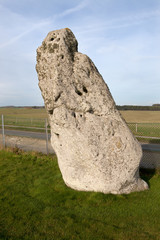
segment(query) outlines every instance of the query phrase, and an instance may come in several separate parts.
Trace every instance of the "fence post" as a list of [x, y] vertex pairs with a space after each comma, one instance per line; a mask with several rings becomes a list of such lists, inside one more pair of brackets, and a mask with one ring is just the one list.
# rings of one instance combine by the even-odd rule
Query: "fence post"
[[2, 113], [2, 133], [3, 145], [4, 149], [5, 147], [5, 139], [4, 126], [4, 117]]
[[46, 150], [47, 156], [49, 152], [48, 149], [48, 122], [46, 118], [45, 122], [45, 126], [46, 134]]
[[138, 126], [136, 122], [136, 124], [136, 132], [137, 134], [137, 130]]

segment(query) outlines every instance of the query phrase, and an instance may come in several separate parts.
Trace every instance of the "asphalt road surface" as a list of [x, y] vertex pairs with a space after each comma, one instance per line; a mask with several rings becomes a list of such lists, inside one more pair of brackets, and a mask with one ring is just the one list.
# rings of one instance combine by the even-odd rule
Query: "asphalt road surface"
[[[46, 139], [46, 135], [45, 133], [33, 132], [28, 131], [14, 130], [5, 130], [5, 135], [12, 136], [27, 137], [41, 139]], [[142, 143], [144, 144], [141, 144], [143, 150], [153, 151], [158, 152], [160, 152], [160, 144], [148, 144]], [[50, 139], [51, 135], [49, 133], [48, 135], [48, 139]], [[2, 134], [2, 130], [0, 128], [0, 134]]]
[[[28, 131], [14, 130], [7, 130], [6, 128], [5, 133], [5, 135], [12, 136], [26, 137], [35, 138], [42, 139], [46, 139], [46, 135], [45, 133], [33, 132]], [[2, 134], [2, 130], [0, 128], [0, 134]], [[48, 135], [49, 140], [51, 135], [49, 134], [48, 134]]]

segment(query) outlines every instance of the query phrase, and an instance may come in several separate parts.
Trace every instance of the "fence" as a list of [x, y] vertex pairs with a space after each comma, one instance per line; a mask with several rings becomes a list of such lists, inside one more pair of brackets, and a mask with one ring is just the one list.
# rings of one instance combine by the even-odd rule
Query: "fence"
[[143, 157], [141, 163], [141, 167], [145, 168], [149, 168], [153, 169], [160, 168], [160, 123], [128, 123], [127, 122], [128, 126], [132, 132], [141, 143], [149, 143], [147, 144], [142, 144], [143, 153]]
[[[34, 149], [48, 154], [53, 152], [49, 139], [50, 139], [50, 127], [48, 123], [47, 119], [23, 118], [4, 116], [2, 114], [2, 118], [0, 119], [2, 138], [2, 144], [5, 148], [5, 146], [14, 145], [21, 148], [25, 149], [25, 148], [30, 150]], [[144, 143], [148, 143], [151, 145], [142, 145], [143, 153], [143, 158], [141, 164], [142, 167], [153, 168], [160, 168], [160, 123], [127, 123], [129, 128], [139, 141]], [[9, 134], [12, 137], [8, 137]], [[19, 138], [22, 137], [24, 138]]]
[[[50, 135], [50, 127], [48, 123], [47, 119], [40, 119], [20, 118], [16, 118], [5, 116], [2, 115], [1, 120], [1, 122], [2, 144], [4, 148], [7, 146], [12, 146], [17, 147], [28, 150], [34, 150], [34, 149], [38, 151], [44, 152], [47, 154], [52, 153], [53, 151], [50, 145], [49, 139]], [[44, 141], [45, 143], [45, 149], [44, 146]]]
[[[24, 128], [28, 127], [39, 128], [44, 128], [46, 123], [46, 119], [29, 118], [11, 117], [13, 116], [4, 116], [3, 119], [4, 117], [5, 126], [10, 127], [26, 127]], [[2, 119], [0, 119], [0, 124], [2, 124]], [[7, 126], [8, 125], [10, 126]]]
[[128, 126], [132, 132], [140, 141], [141, 138], [141, 141], [146, 141], [150, 143], [160, 143], [160, 123], [128, 123]]

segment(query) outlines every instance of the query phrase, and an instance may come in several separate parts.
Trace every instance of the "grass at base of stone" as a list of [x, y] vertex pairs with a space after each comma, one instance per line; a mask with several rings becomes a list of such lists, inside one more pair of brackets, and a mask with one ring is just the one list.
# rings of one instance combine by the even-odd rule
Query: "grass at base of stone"
[[141, 138], [137, 137], [137, 140], [142, 143], [155, 144], [160, 144], [160, 139], [156, 139], [146, 138]]
[[141, 239], [145, 240], [160, 239], [160, 185], [160, 175], [159, 171], [156, 172], [143, 170], [141, 173], [143, 178], [149, 183], [150, 189], [146, 191], [127, 195], [117, 195], [88, 192], [81, 192], [75, 191], [67, 187], [64, 183], [57, 164], [56, 156], [47, 156], [40, 154], [32, 154], [20, 152], [7, 151], [1, 150], [0, 153], [0, 240], [56, 240], [62, 239], [69, 240], [74, 239], [97, 240], [130, 240]]

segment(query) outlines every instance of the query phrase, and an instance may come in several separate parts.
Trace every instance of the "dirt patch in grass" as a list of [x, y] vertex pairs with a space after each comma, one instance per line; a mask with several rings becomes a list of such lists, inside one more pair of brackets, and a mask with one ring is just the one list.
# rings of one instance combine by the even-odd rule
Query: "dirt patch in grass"
[[[5, 136], [6, 147], [16, 148], [20, 149], [24, 151], [32, 151], [36, 152], [47, 153], [46, 146], [46, 140], [40, 139], [31, 138], [27, 137], [9, 136]], [[54, 153], [54, 151], [51, 145], [50, 140], [48, 143], [48, 151], [50, 154]], [[0, 143], [1, 149], [3, 144], [2, 140], [2, 136], [0, 133]]]

